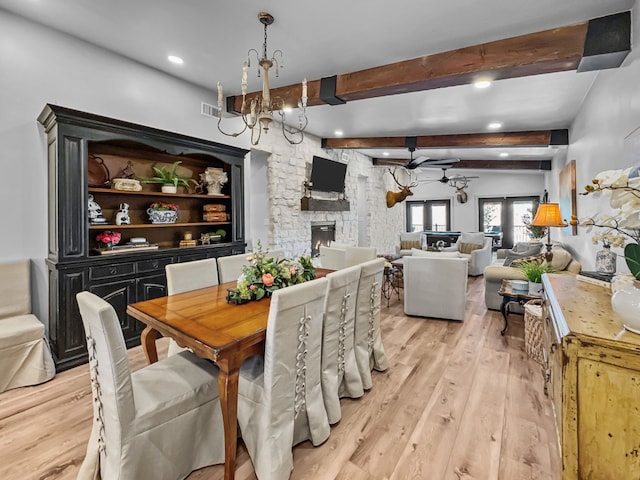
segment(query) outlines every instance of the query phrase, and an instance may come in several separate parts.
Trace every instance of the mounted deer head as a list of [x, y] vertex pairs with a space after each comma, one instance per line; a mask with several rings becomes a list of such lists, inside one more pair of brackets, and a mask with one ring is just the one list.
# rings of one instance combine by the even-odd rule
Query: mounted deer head
[[388, 208], [392, 207], [397, 203], [402, 202], [408, 196], [414, 195], [413, 194], [410, 189], [418, 185], [416, 181], [412, 182], [406, 186], [401, 184], [396, 177], [395, 172], [390, 169], [389, 168], [389, 172], [398, 186], [401, 188], [399, 192], [386, 191], [386, 203]]

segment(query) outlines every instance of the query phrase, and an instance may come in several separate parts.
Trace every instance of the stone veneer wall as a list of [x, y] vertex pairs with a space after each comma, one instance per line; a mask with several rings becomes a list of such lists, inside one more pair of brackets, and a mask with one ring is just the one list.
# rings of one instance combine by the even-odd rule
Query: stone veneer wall
[[[336, 242], [358, 245], [358, 177], [366, 177], [366, 196], [368, 204], [368, 231], [366, 235], [369, 245], [376, 247], [379, 253], [394, 253], [397, 240], [397, 234], [404, 229], [404, 204], [387, 210], [385, 202], [385, 193], [391, 186], [383, 168], [373, 167], [370, 158], [357, 152], [348, 150], [323, 150], [319, 138], [305, 134], [305, 139], [301, 144], [291, 145], [283, 139], [278, 129], [274, 128], [267, 135], [263, 135], [257, 148], [270, 154], [267, 167], [269, 210], [268, 244], [273, 248], [282, 248], [287, 256], [309, 255], [310, 251], [312, 221], [336, 221]], [[301, 211], [300, 203], [303, 192], [303, 181], [307, 173], [307, 164], [311, 163], [314, 155], [338, 161], [347, 160], [348, 166], [345, 181], [345, 197], [350, 201], [350, 210], [342, 212], [319, 211], [315, 212]], [[323, 194], [317, 192], [313, 194], [321, 199]]]

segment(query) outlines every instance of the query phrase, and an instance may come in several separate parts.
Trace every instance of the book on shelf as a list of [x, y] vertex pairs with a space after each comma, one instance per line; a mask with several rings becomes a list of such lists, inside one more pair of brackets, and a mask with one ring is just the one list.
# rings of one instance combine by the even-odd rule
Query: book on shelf
[[[611, 287], [611, 279], [614, 275], [602, 274], [599, 272], [581, 272], [576, 276], [576, 280], [610, 289]], [[598, 274], [596, 275], [588, 275], [590, 274]]]
[[607, 282], [611, 282], [612, 278], [614, 277], [614, 273], [607, 273], [595, 271], [582, 271], [578, 274], [580, 275], [600, 280]]

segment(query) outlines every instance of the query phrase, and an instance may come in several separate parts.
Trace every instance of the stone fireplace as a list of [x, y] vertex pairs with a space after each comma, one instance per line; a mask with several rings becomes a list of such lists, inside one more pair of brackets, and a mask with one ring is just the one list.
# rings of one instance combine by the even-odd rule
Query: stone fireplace
[[335, 240], [336, 222], [317, 222], [311, 221], [311, 257], [316, 256], [319, 252], [320, 245], [328, 246], [330, 242]]

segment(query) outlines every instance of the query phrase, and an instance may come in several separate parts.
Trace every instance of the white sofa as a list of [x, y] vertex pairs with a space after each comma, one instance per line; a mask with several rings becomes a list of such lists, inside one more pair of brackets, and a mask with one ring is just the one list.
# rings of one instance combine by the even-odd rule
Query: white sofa
[[446, 257], [442, 255], [435, 254], [427, 256], [405, 256], [403, 260], [404, 282], [404, 312], [409, 315], [457, 320], [464, 320], [466, 305], [466, 294], [468, 277], [467, 272], [467, 258]]
[[484, 236], [483, 232], [477, 232], [469, 233], [463, 232], [455, 243], [449, 247], [445, 247], [442, 251], [447, 252], [458, 252], [461, 258], [466, 258], [468, 261], [468, 275], [473, 276], [482, 275], [486, 267], [491, 264], [492, 254], [492, 239]]

